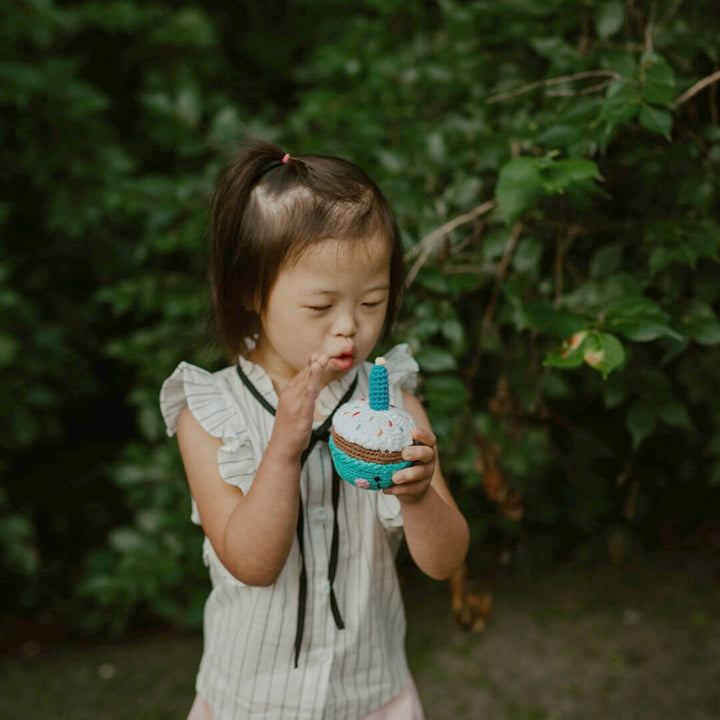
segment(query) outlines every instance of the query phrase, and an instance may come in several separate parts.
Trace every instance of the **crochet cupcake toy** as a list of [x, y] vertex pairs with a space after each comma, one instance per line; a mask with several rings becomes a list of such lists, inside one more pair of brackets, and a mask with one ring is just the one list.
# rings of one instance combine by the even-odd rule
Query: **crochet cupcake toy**
[[412, 416], [390, 404], [388, 374], [384, 358], [378, 357], [369, 375], [369, 398], [350, 401], [338, 408], [334, 415], [332, 431], [329, 445], [336, 470], [343, 479], [359, 488], [378, 490], [392, 486], [392, 476], [394, 472], [412, 465], [411, 461], [403, 461], [401, 452], [404, 447], [413, 444], [411, 432], [415, 424]]

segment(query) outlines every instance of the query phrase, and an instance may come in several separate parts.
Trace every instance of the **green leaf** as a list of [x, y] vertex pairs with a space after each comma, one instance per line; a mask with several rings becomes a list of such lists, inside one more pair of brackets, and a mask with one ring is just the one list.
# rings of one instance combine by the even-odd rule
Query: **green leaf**
[[657, 247], [652, 250], [648, 259], [648, 268], [651, 275], [655, 275], [670, 266], [676, 259], [677, 254], [675, 249], [667, 247]]
[[477, 287], [481, 281], [481, 277], [476, 273], [470, 273], [465, 272], [461, 273], [452, 273], [447, 276], [448, 285], [451, 292], [454, 296], [458, 296]]
[[643, 55], [639, 70], [639, 77], [641, 84], [641, 90], [642, 98], [645, 102], [657, 105], [669, 106], [675, 98], [675, 78], [673, 70], [661, 56], [655, 52], [648, 52]]
[[588, 322], [587, 318], [569, 310], [555, 308], [552, 303], [548, 302], [537, 301], [528, 303], [514, 303], [513, 314], [513, 319], [518, 330], [532, 329], [559, 338], [568, 338], [586, 328]]
[[570, 158], [568, 159], [558, 160], [549, 167], [549, 179], [554, 192], [562, 192], [572, 185], [578, 183], [584, 183], [603, 180], [595, 162], [584, 158]]
[[544, 248], [543, 244], [539, 239], [532, 237], [523, 237], [517, 245], [513, 254], [512, 261], [513, 268], [520, 272], [532, 273], [538, 269]]
[[145, 546], [146, 541], [138, 531], [130, 527], [120, 527], [115, 529], [110, 533], [109, 542], [112, 547], [122, 553], [132, 552], [139, 550]]
[[606, 277], [622, 267], [623, 247], [620, 242], [600, 247], [594, 254], [591, 260], [589, 270], [591, 278], [596, 279]]
[[19, 350], [19, 344], [15, 338], [7, 334], [0, 334], [0, 366], [8, 366], [12, 365], [16, 358]]
[[712, 346], [720, 344], [720, 324], [713, 310], [709, 305], [702, 303], [695, 303], [689, 312], [684, 315], [681, 319], [683, 329], [689, 337], [701, 345]]
[[426, 139], [427, 149], [428, 155], [432, 161], [439, 163], [446, 159], [447, 153], [444, 136], [438, 132], [431, 132]]
[[505, 223], [510, 224], [514, 222], [532, 207], [535, 201], [543, 193], [543, 179], [537, 159], [522, 157], [511, 160], [502, 167], [499, 174], [495, 195], [498, 205], [498, 213]]
[[584, 361], [591, 367], [600, 372], [604, 379], [612, 372], [624, 364], [626, 356], [622, 343], [613, 335], [601, 331], [590, 335], [583, 344], [582, 349]]
[[610, 37], [619, 31], [624, 26], [624, 12], [623, 3], [616, 0], [610, 0], [599, 5], [595, 14], [595, 28], [599, 37], [605, 39]]
[[377, 149], [377, 156], [382, 166], [392, 174], [399, 174], [405, 169], [405, 162], [402, 156], [395, 152], [384, 148]]
[[667, 344], [666, 351], [659, 362], [660, 367], [666, 367], [671, 361], [686, 351], [690, 341], [685, 335], [681, 341], [676, 341], [670, 340]]
[[683, 340], [682, 336], [671, 328], [667, 323], [665, 313], [659, 305], [647, 297], [639, 295], [621, 299], [613, 303], [603, 314], [606, 326], [616, 332], [620, 332], [630, 339], [639, 342], [651, 341], [661, 337], [671, 338], [678, 341]]
[[672, 115], [667, 111], [647, 105], [643, 105], [640, 109], [638, 116], [639, 123], [648, 130], [659, 134], [670, 140], [673, 121]]
[[571, 369], [576, 368], [583, 364], [584, 359], [581, 353], [570, 353], [566, 355], [561, 351], [550, 351], [543, 360], [543, 365], [547, 367], [555, 367], [563, 369]]
[[574, 334], [567, 340], [563, 344], [559, 350], [549, 352], [546, 356], [543, 362], [544, 366], [563, 368], [575, 368], [580, 366], [585, 361], [584, 352], [584, 346], [590, 336], [588, 331], [582, 331]]
[[636, 85], [629, 81], [625, 80], [619, 80], [612, 83], [609, 87], [600, 114], [600, 119], [614, 125], [618, 125], [630, 119], [636, 115], [639, 109], [641, 101], [639, 90]]
[[545, 36], [528, 39], [528, 43], [532, 48], [536, 52], [542, 57], [554, 63], [565, 62], [572, 62], [575, 52], [574, 48], [570, 45], [560, 36]]
[[621, 126], [634, 118], [639, 110], [641, 101], [638, 87], [629, 80], [619, 80], [612, 83], [608, 88], [604, 102], [593, 125], [599, 131], [598, 140], [602, 147], [606, 147]]
[[561, 399], [569, 398], [573, 396], [573, 390], [563, 374], [559, 373], [548, 373], [545, 379], [543, 388], [546, 398]]
[[634, 77], [637, 70], [637, 62], [634, 56], [626, 50], [620, 47], [603, 47], [600, 51], [600, 64], [603, 69], [610, 70], [626, 77]]
[[692, 424], [686, 407], [680, 402], [674, 399], [670, 399], [657, 406], [656, 410], [657, 414], [661, 420], [670, 425], [689, 429]]
[[487, 234], [482, 244], [481, 250], [483, 258], [488, 261], [495, 261], [500, 259], [503, 255], [507, 246], [511, 233], [511, 229], [503, 226], [499, 226], [491, 229]]
[[411, 337], [415, 337], [423, 340], [432, 336], [440, 329], [440, 320], [436, 317], [425, 317], [413, 321], [412, 325], [409, 326], [408, 331]]
[[604, 312], [605, 317], [608, 322], [612, 322], [617, 319], [636, 319], [653, 320], [657, 322], [663, 322], [666, 316], [664, 310], [653, 300], [643, 295], [633, 295], [629, 297], [623, 297], [611, 303]]
[[242, 126], [242, 121], [237, 108], [233, 106], [226, 106], [219, 109], [217, 113], [213, 117], [210, 131], [213, 139], [220, 144], [225, 144], [230, 142], [235, 139], [238, 135]]
[[614, 375], [607, 380], [603, 385], [603, 395], [606, 408], [611, 409], [619, 406], [627, 398], [627, 387], [625, 382], [623, 381], [624, 375]]
[[423, 384], [423, 391], [427, 401], [429, 411], [435, 414], [453, 415], [462, 408], [467, 392], [465, 387], [460, 379], [452, 376], [438, 375], [428, 377]]
[[427, 267], [418, 272], [417, 280], [423, 287], [439, 294], [446, 294], [449, 290], [447, 276], [440, 270], [436, 268]]
[[[28, 517], [20, 514], [3, 514], [2, 523], [0, 523], [0, 554], [3, 558], [5, 566], [29, 576], [37, 574], [40, 567], [40, 556], [35, 546], [35, 537], [33, 526]], [[0, 496], [0, 506], [5, 510], [5, 498]]]
[[431, 347], [419, 351], [417, 354], [417, 361], [422, 369], [427, 372], [439, 372], [457, 369], [457, 362], [455, 358], [449, 351], [438, 348]]
[[683, 340], [682, 336], [667, 325], [633, 318], [612, 322], [613, 329], [623, 334], [627, 338], [636, 342], [649, 342], [664, 337], [679, 341]]
[[451, 318], [441, 323], [441, 333], [446, 338], [457, 348], [462, 347], [465, 339], [465, 329], [462, 323], [456, 318]]
[[657, 419], [653, 410], [644, 404], [636, 403], [628, 408], [625, 419], [626, 426], [631, 435], [633, 448], [637, 448], [645, 438], [651, 435], [656, 425]]
[[136, 516], [137, 525], [145, 532], [152, 534], [156, 533], [163, 524], [167, 515], [164, 511], [157, 509], [145, 509], [138, 512]]

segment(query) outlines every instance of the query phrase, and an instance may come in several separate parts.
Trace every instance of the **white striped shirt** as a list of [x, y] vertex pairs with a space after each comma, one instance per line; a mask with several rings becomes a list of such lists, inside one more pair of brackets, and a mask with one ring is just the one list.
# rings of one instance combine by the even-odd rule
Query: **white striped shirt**
[[[351, 720], [364, 717], [402, 691], [409, 677], [405, 653], [405, 615], [395, 567], [395, 554], [403, 534], [398, 498], [342, 483], [338, 508], [339, 554], [334, 587], [345, 628], [337, 628], [330, 606], [328, 571], [332, 532], [332, 464], [326, 443], [318, 443], [307, 459], [301, 475], [305, 561], [308, 580], [304, 630], [298, 667], [293, 667], [301, 559], [297, 537], [278, 580], [270, 587], [247, 586], [235, 578], [221, 563], [208, 539], [204, 538], [203, 553], [212, 583], [204, 614], [204, 650], [196, 685], [197, 692], [207, 701], [216, 720]], [[206, 432], [223, 440], [217, 460], [222, 478], [247, 492], [271, 435], [274, 418], [242, 383], [234, 365], [214, 374], [183, 362], [163, 384], [160, 403], [170, 436], [175, 433], [179, 414], [186, 404]], [[402, 407], [401, 389], [414, 390], [417, 366], [406, 345], [400, 345], [386, 354], [393, 404]], [[268, 375], [261, 368], [241, 358], [241, 367], [254, 386], [274, 408], [278, 399]], [[317, 402], [321, 414], [329, 415], [353, 381], [353, 372], [323, 389]], [[353, 397], [367, 397], [369, 362], [358, 368], [358, 385]], [[199, 524], [199, 517], [193, 501], [192, 521]]]

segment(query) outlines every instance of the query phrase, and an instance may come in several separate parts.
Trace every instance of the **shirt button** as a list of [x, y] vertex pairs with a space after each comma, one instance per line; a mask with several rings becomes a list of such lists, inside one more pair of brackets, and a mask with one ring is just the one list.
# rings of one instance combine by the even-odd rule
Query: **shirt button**
[[329, 580], [324, 580], [326, 581], [319, 582], [318, 585], [318, 589], [319, 593], [324, 594], [329, 594], [330, 592], [331, 586]]
[[311, 512], [312, 519], [319, 522], [323, 522], [327, 519], [328, 515], [328, 511], [323, 507], [317, 507], [319, 508], [314, 508]]

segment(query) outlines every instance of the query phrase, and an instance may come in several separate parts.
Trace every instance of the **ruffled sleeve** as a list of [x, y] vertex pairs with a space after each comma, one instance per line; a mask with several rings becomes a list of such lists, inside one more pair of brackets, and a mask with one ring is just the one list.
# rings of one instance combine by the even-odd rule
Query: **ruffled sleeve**
[[388, 372], [388, 379], [391, 390], [397, 394], [403, 390], [414, 393], [417, 386], [417, 376], [419, 371], [419, 367], [413, 356], [409, 346], [406, 342], [395, 346], [384, 355], [386, 361]]
[[[186, 362], [181, 362], [173, 373], [163, 383], [160, 394], [160, 408], [166, 424], [168, 436], [176, 434], [179, 415], [184, 407], [188, 406], [193, 415], [207, 433], [222, 440], [223, 444], [218, 450], [218, 466], [222, 479], [247, 493], [254, 476], [256, 465], [244, 418], [221, 374], [214, 374]], [[198, 522], [197, 511], [193, 503], [193, 521]]]
[[[402, 390], [414, 393], [417, 386], [417, 379], [419, 368], [407, 343], [403, 343], [395, 346], [385, 354], [391, 395], [391, 402], [402, 408]], [[396, 496], [378, 492], [377, 496], [378, 508], [378, 515], [383, 525], [389, 529], [397, 529], [402, 527], [403, 523], [400, 502]]]

